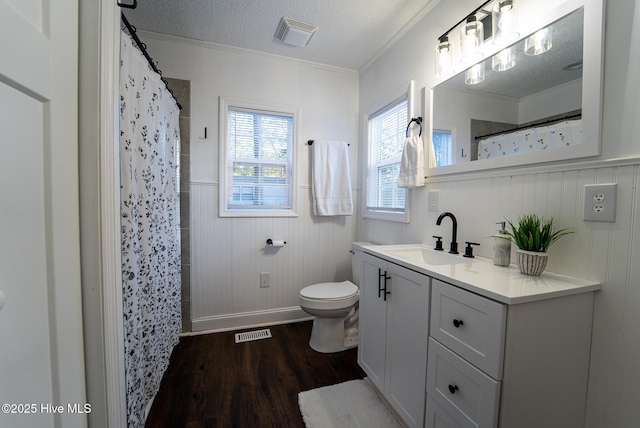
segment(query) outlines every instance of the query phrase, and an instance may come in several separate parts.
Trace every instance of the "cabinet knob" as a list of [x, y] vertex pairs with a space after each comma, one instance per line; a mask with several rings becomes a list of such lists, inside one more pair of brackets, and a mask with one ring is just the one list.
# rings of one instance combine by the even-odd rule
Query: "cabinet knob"
[[464, 325], [464, 322], [462, 320], [454, 319], [453, 322], [454, 327], [458, 328], [463, 325]]
[[455, 394], [458, 389], [459, 389], [457, 385], [449, 385], [448, 387], [449, 391], [451, 394]]

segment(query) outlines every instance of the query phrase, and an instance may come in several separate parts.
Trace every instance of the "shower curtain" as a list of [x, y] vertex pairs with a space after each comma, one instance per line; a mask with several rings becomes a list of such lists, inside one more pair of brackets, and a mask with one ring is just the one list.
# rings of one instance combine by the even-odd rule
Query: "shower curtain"
[[120, 119], [121, 219], [125, 368], [128, 427], [144, 427], [145, 408], [156, 393], [181, 329], [181, 294], [178, 153], [179, 149], [179, 107], [158, 74], [152, 71], [142, 53], [134, 47], [132, 39], [124, 31], [121, 35], [121, 69], [120, 75], [121, 115]]

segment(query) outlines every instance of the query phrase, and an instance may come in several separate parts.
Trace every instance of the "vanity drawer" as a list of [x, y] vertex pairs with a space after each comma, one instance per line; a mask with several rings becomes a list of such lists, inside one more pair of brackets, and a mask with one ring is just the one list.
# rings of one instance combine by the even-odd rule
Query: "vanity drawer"
[[[427, 395], [425, 421], [425, 427], [434, 428], [467, 428], [467, 426], [462, 425], [446, 412], [443, 407], [438, 404], [431, 396]], [[475, 428], [471, 423], [471, 428]]]
[[500, 382], [496, 381], [479, 370], [430, 337], [428, 356], [427, 394], [463, 427], [492, 428], [497, 427], [500, 387]]
[[431, 324], [430, 335], [480, 369], [499, 381], [502, 377], [503, 358], [506, 317], [506, 306], [435, 279], [432, 283]]

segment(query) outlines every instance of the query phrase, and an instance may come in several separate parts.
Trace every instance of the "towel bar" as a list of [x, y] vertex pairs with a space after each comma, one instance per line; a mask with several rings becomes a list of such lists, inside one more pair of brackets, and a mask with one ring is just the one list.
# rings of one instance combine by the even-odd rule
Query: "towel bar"
[[[311, 146], [314, 142], [314, 140], [308, 140], [307, 143], [307, 145]], [[351, 144], [347, 143], [348, 146], [351, 146], [349, 145]]]
[[409, 138], [409, 130], [412, 123], [415, 122], [420, 126], [419, 136], [421, 136], [422, 130], [422, 117], [418, 117], [416, 118], [412, 118], [409, 122], [407, 126], [406, 133], [406, 137]]

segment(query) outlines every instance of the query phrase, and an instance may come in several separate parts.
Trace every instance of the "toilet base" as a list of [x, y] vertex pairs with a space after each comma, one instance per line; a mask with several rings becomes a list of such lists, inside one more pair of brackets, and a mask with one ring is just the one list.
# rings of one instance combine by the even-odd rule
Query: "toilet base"
[[345, 332], [345, 320], [349, 320], [353, 318], [352, 313], [346, 318], [330, 318], [314, 317], [311, 337], [309, 343], [310, 347], [318, 352], [325, 353], [333, 353], [342, 351], [358, 346], [358, 338], [357, 321], [354, 327], [352, 322], [350, 326]]

